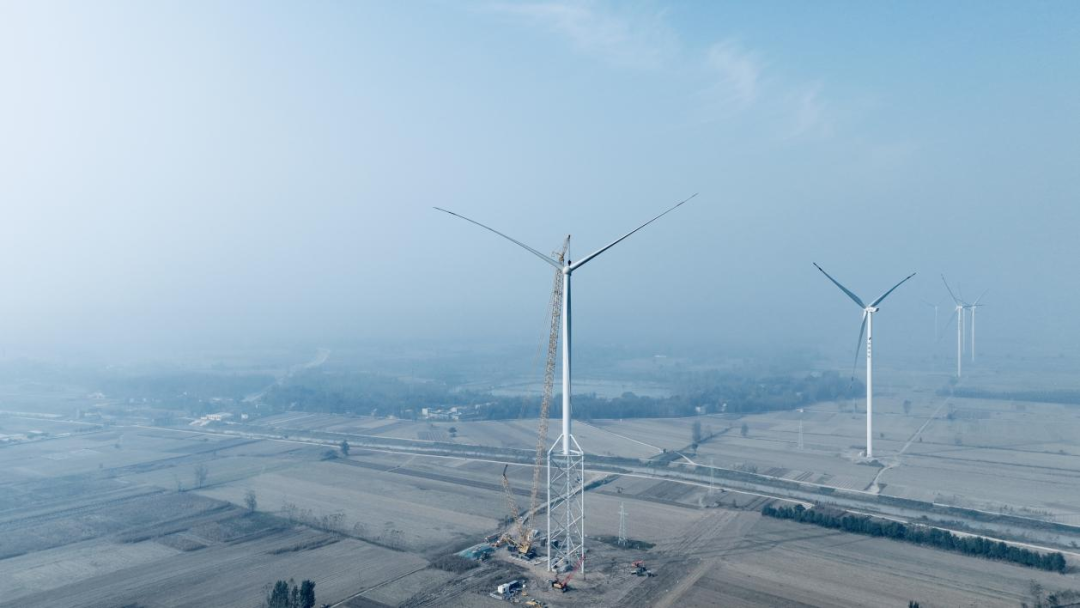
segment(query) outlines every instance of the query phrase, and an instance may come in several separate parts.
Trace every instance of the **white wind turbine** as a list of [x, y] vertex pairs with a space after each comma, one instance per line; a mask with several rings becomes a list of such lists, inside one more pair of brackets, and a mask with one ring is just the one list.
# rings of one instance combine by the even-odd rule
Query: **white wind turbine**
[[[554, 445], [548, 453], [548, 528], [549, 569], [555, 569], [555, 564], [561, 561], [571, 564], [577, 563], [585, 556], [584, 539], [584, 453], [571, 432], [571, 326], [571, 274], [585, 264], [638, 231], [697, 196], [696, 193], [608, 244], [576, 261], [566, 260], [562, 262], [539, 251], [490, 227], [451, 211], [437, 207], [434, 208], [476, 225], [502, 237], [521, 247], [562, 272], [564, 284], [561, 321], [562, 361], [562, 433], [555, 443], [561, 452], [553, 458]], [[554, 560], [551, 554], [553, 542], [558, 540]], [[557, 518], [552, 514], [556, 506], [562, 512]], [[580, 493], [580, 503], [572, 500]], [[556, 530], [552, 530], [553, 518]]]
[[962, 377], [962, 359], [963, 337], [963, 331], [965, 323], [965, 306], [963, 302], [955, 296], [948, 284], [946, 279], [942, 273], [941, 277], [951, 298], [953, 299], [955, 305], [954, 316], [957, 322], [957, 378]]
[[974, 302], [969, 303], [964, 300], [962, 294], [958, 297], [952, 290], [945, 277], [941, 275], [944, 284], [955, 304], [955, 310], [954, 315], [957, 320], [957, 378], [962, 376], [962, 356], [965, 345], [964, 340], [966, 328], [967, 311], [971, 312], [971, 333], [970, 340], [971, 362], [975, 361], [975, 318], [977, 308], [984, 305], [979, 303], [986, 292], [985, 289]]
[[861, 328], [856, 353], [856, 365], [864, 331], [866, 335], [866, 414], [867, 418], [866, 433], [866, 458], [873, 459], [872, 436], [872, 315], [879, 310], [878, 305], [897, 288], [917, 273], [912, 273], [876, 299], [867, 305], [857, 296], [832, 277], [818, 265], [814, 263], [815, 267], [859, 306], [863, 311]]
[[925, 299], [922, 299], [923, 304], [934, 309], [934, 338], [936, 342], [939, 338], [940, 334], [939, 329], [939, 310], [940, 302], [935, 303], [929, 301]]
[[975, 324], [977, 308], [983, 306], [983, 305], [979, 303], [986, 292], [984, 289], [984, 292], [973, 302], [968, 306], [971, 316], [971, 333], [970, 342], [971, 360], [974, 364], [975, 358]]

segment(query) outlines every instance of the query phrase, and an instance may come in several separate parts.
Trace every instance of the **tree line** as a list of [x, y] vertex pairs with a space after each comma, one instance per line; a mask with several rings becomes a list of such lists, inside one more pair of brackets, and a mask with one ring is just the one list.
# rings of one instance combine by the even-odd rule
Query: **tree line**
[[954, 387], [950, 389], [943, 389], [937, 392], [941, 396], [953, 396], [957, 397], [1013, 401], [1075, 405], [1080, 405], [1080, 390], [1062, 389], [1058, 390], [1046, 389], [1034, 389], [1007, 391], [998, 391], [965, 387]]
[[[849, 399], [863, 392], [863, 385], [832, 372], [758, 378], [718, 372], [697, 372], [674, 380], [679, 393], [668, 397], [641, 396], [630, 392], [611, 398], [590, 394], [574, 395], [575, 414], [583, 419], [682, 417], [705, 413], [730, 413], [739, 414], [794, 409], [823, 401]], [[534, 417], [539, 414], [540, 396], [496, 396], [484, 392], [460, 391], [440, 382], [407, 382], [381, 375], [363, 373], [335, 374], [314, 371], [300, 374], [269, 390], [262, 398], [271, 411], [301, 410], [317, 412], [390, 415], [405, 419], [419, 418], [422, 407], [441, 408], [479, 405], [472, 417], [490, 420]]]
[[796, 521], [852, 533], [893, 539], [983, 558], [1008, 562], [1042, 570], [1064, 573], [1067, 563], [1062, 553], [1056, 552], [1045, 554], [976, 536], [960, 536], [948, 531], [919, 525], [909, 525], [904, 523], [820, 508], [806, 509], [801, 504], [794, 506], [765, 506], [762, 511], [763, 516]]
[[268, 593], [265, 604], [265, 608], [314, 608], [316, 603], [315, 584], [312, 580], [305, 580], [297, 586], [291, 579], [288, 581], [280, 580], [276, 582]]

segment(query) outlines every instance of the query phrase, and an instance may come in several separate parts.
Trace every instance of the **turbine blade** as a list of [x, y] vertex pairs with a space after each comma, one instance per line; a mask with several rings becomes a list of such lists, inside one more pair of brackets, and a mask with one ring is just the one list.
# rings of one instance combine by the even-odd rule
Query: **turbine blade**
[[862, 308], [866, 309], [866, 306], [861, 299], [828, 274], [824, 269], [815, 263], [813, 263], [814, 266], [857, 304]]
[[496, 234], [508, 240], [530, 252], [554, 267], [561, 269], [562, 267], [557, 261], [546, 255], [494, 229], [469, 218], [451, 211], [437, 207], [433, 208], [464, 220]]
[[950, 316], [945, 326], [942, 327], [939, 333], [937, 343], [940, 343], [943, 338], [948, 335], [948, 331], [952, 326], [955, 321], [956, 321], [958, 314], [955, 308], [953, 312]]
[[670, 208], [649, 220], [640, 226], [605, 246], [594, 252], [589, 254], [577, 261], [570, 264], [569, 271], [571, 272], [620, 242], [665, 215], [692, 199], [696, 197], [698, 192], [689, 197], [679, 202]]
[[972, 304], [971, 306], [979, 306], [979, 303], [983, 296], [987, 293], [988, 289], [987, 287]]
[[867, 318], [868, 314], [866, 310], [864, 309], [859, 337], [855, 354], [855, 360], [853, 366], [852, 377], [852, 382], [854, 381], [855, 373], [857, 366], [867, 325]]
[[916, 273], [912, 273], [875, 300], [869, 305], [874, 308], [896, 289], [901, 285], [916, 275]]
[[941, 276], [942, 280], [948, 291], [950, 296], [956, 304], [960, 304], [961, 302], [952, 291], [943, 274]]

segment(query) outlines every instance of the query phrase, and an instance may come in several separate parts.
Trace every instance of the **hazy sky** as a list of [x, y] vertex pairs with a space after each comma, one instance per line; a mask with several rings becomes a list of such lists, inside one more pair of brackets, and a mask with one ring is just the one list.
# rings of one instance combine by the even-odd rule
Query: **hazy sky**
[[861, 313], [810, 265], [816, 261], [855, 291], [871, 299], [913, 270], [920, 274], [888, 300], [876, 322], [879, 348], [926, 348], [934, 313], [919, 300], [944, 298], [939, 272], [960, 283], [969, 298], [990, 287], [978, 328], [986, 350], [1026, 347], [1073, 351], [1079, 336], [1080, 207], [1080, 4], [1073, 2], [614, 3], [592, 2], [0, 2], [0, 339], [7, 354], [32, 353], [411, 341], [536, 342], [552, 277], [549, 267], [491, 235], [431, 209], [436, 204], [474, 217], [547, 252], [572, 232], [575, 255], [590, 251], [695, 191], [699, 198], [605, 254], [574, 276], [577, 344], [765, 346], [851, 350]]

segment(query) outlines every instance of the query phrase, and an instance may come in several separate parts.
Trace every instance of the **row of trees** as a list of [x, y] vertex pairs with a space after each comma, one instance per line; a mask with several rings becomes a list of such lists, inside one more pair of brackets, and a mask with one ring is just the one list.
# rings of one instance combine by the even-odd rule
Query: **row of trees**
[[1067, 590], [1051, 591], [1044, 588], [1041, 584], [1034, 580], [1029, 582], [1029, 591], [1031, 603], [1021, 602], [1021, 608], [1061, 608], [1076, 607], [1080, 598], [1080, 592], [1073, 590]]
[[1033, 389], [1009, 391], [999, 391], [970, 387], [954, 387], [948, 390], [939, 391], [938, 395], [950, 395], [958, 397], [1003, 400], [1050, 403], [1076, 405], [1080, 404], [1080, 390], [1061, 389], [1057, 390], [1049, 389]]
[[774, 507], [768, 504], [761, 512], [766, 516], [781, 519], [787, 519], [853, 533], [889, 538], [984, 558], [1008, 562], [1039, 569], [1063, 573], [1067, 567], [1064, 555], [1058, 552], [1045, 554], [976, 536], [959, 536], [948, 531], [917, 525], [909, 525], [898, 522], [851, 514], [829, 509], [806, 509], [802, 505]]
[[[702, 409], [707, 413], [748, 413], [799, 408], [822, 401], [848, 399], [861, 393], [862, 385], [832, 372], [792, 376], [755, 377], [716, 372], [698, 372], [672, 380], [680, 394], [668, 397], [639, 396], [630, 391], [612, 399], [590, 394], [575, 395], [575, 415], [585, 419], [693, 416]], [[485, 393], [456, 391], [449, 385], [433, 382], [417, 383], [371, 374], [331, 374], [314, 371], [297, 375], [267, 392], [262, 399], [274, 412], [292, 409], [336, 413], [369, 413], [376, 409], [380, 415], [391, 415], [406, 419], [418, 417], [422, 407], [446, 407], [482, 404], [479, 415], [486, 419], [514, 419], [523, 415], [536, 416], [539, 412], [539, 396], [496, 396]]]
[[310, 580], [305, 580], [297, 586], [291, 579], [288, 581], [280, 580], [275, 583], [268, 594], [266, 601], [266, 608], [314, 608], [316, 603], [315, 590], [315, 583]]

